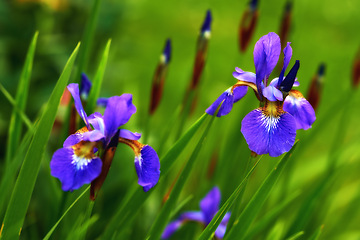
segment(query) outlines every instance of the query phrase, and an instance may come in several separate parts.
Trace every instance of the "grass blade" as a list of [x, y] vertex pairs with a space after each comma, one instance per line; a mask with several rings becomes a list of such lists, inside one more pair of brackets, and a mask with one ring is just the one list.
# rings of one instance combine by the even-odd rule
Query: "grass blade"
[[261, 219], [257, 222], [255, 224], [251, 229], [246, 236], [246, 239], [254, 239], [256, 235], [266, 228], [272, 225], [281, 212], [283, 212], [286, 207], [296, 198], [300, 195], [300, 191], [296, 191], [282, 202], [274, 207], [271, 211], [270, 211]]
[[51, 236], [55, 230], [58, 225], [59, 225], [62, 220], [71, 209], [78, 201], [90, 188], [90, 186], [88, 187], [81, 193], [79, 197], [75, 199], [75, 200], [67, 209], [55, 224], [46, 235], [43, 239], [44, 240], [48, 240]]
[[[101, 239], [111, 239], [113, 233], [117, 231], [118, 227], [124, 224], [132, 219], [141, 208], [141, 207], [153, 191], [150, 190], [149, 192], [145, 193], [143, 191], [138, 185], [139, 184], [134, 184], [127, 194], [124, 199], [120, 205], [121, 206], [111, 219]], [[158, 185], [166, 175], [172, 166], [175, 162], [177, 158], [185, 148], [195, 134], [203, 124], [206, 119], [209, 115], [203, 114], [187, 131], [172, 147], [161, 160], [161, 173]]]
[[212, 124], [215, 118], [216, 117], [212, 117], [208, 123], [205, 130], [185, 166], [168, 199], [164, 205], [161, 211], [158, 215], [146, 239], [160, 239], [161, 236], [169, 220], [170, 214], [171, 214], [171, 210], [175, 208], [179, 197], [182, 190], [188, 178], [200, 152], [202, 146]]
[[322, 232], [324, 226], [322, 224], [313, 234], [313, 236], [312, 234], [308, 240], [318, 240]]
[[218, 226], [221, 222], [225, 215], [230, 209], [231, 207], [242, 191], [243, 188], [248, 179], [251, 175], [257, 166], [259, 162], [260, 159], [256, 161], [254, 165], [249, 171], [245, 177], [235, 190], [230, 196], [227, 200], [222, 206], [212, 220], [205, 229], [202, 233], [199, 238], [199, 240], [204, 240], [211, 239], [212, 236], [215, 232]]
[[2, 230], [0, 234], [0, 239], [17, 239], [21, 233], [21, 230], [29, 204], [39, 170], [41, 161], [55, 118], [62, 94], [68, 82], [75, 59], [80, 45], [78, 44], [69, 59], [49, 99], [46, 109], [40, 118], [38, 127], [31, 142], [23, 163], [13, 191], [5, 216], [2, 226]]
[[304, 236], [304, 231], [299, 231], [301, 232], [296, 233], [285, 240], [295, 240], [302, 236], [303, 234]]
[[[34, 35], [29, 47], [24, 65], [22, 71], [18, 85], [18, 87], [15, 99], [15, 104], [20, 111], [24, 112], [27, 100], [28, 93], [33, 63], [38, 35], [38, 31]], [[9, 127], [8, 138], [6, 161], [9, 162], [17, 150], [20, 139], [22, 127], [22, 121], [21, 116], [17, 112], [15, 107], [12, 113]]]
[[293, 151], [294, 151], [297, 145], [297, 141], [291, 150], [279, 161], [277, 165], [270, 173], [264, 181], [260, 187], [251, 199], [235, 223], [230, 231], [226, 236], [225, 239], [244, 239], [246, 234], [248, 230], [261, 208], [265, 202], [281, 173]]
[[104, 50], [100, 63], [95, 76], [94, 79], [92, 87], [89, 94], [88, 99], [86, 106], [86, 112], [90, 113], [94, 112], [94, 110], [96, 106], [96, 102], [99, 96], [105, 70], [107, 63], [110, 47], [111, 43], [111, 39], [109, 39]]

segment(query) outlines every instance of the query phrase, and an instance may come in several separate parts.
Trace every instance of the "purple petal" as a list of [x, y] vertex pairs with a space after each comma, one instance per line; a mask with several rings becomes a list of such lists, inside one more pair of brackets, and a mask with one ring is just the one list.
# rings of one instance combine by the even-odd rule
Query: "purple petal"
[[313, 108], [309, 102], [304, 98], [300, 92], [294, 90], [293, 89], [287, 97], [286, 97], [283, 105], [283, 109], [294, 117], [296, 122], [296, 129], [302, 129], [306, 130], [309, 129], [316, 119], [315, 112]]
[[93, 127], [95, 129], [99, 131], [103, 134], [105, 135], [105, 126], [104, 122], [103, 117], [100, 112], [96, 112], [92, 114], [88, 117], [89, 122]]
[[230, 218], [230, 212], [229, 212], [227, 213], [226, 213], [223, 219], [219, 225], [215, 232], [215, 236], [218, 238], [222, 239], [224, 237], [226, 230], [227, 224]]
[[94, 142], [98, 141], [104, 137], [103, 133], [97, 130], [87, 131], [87, 128], [85, 132], [83, 129], [81, 129], [76, 132], [76, 133], [69, 136], [64, 142], [63, 147], [69, 147], [73, 146], [78, 143], [82, 141], [87, 141]]
[[233, 72], [233, 77], [239, 80], [245, 81], [246, 82], [250, 82], [256, 84], [256, 74], [251, 72], [245, 72], [240, 69], [241, 68], [236, 68], [236, 70], [237, 71]]
[[138, 177], [138, 184], [142, 186], [143, 186], [144, 191], [146, 192], [156, 185], [159, 179], [160, 173], [160, 164], [158, 156], [156, 152], [153, 148], [148, 145], [144, 145], [141, 149], [140, 153], [139, 155], [135, 157], [135, 166]]
[[205, 34], [205, 32], [210, 32], [211, 28], [212, 17], [211, 12], [209, 9], [206, 14], [206, 15], [205, 19], [201, 28], [201, 34]]
[[[216, 116], [219, 117], [226, 115], [232, 110], [232, 108], [234, 101], [234, 96], [231, 92], [231, 88], [229, 88], [218, 97], [213, 104], [211, 104], [209, 108], [207, 108], [205, 112], [210, 115], [214, 115], [216, 111], [220, 104], [222, 104], [221, 105], [218, 112]], [[242, 92], [237, 92], [237, 97], [241, 96]]]
[[83, 73], [82, 72], [81, 77], [80, 94], [83, 99], [87, 99], [89, 93], [92, 85], [91, 81], [89, 79], [85, 73]]
[[165, 229], [161, 237], [161, 239], [166, 239], [170, 238], [172, 234], [178, 230], [183, 224], [183, 221], [181, 220], [177, 220], [170, 222]]
[[213, 217], [219, 209], [219, 205], [221, 200], [221, 195], [220, 191], [218, 187], [215, 187], [201, 200], [200, 205], [201, 212], [203, 213], [206, 226], [211, 221]]
[[139, 140], [141, 138], [141, 134], [139, 133], [134, 133], [128, 130], [124, 129], [120, 129], [120, 134], [119, 136], [126, 139], [133, 140]]
[[65, 141], [64, 140], [63, 147], [70, 147], [78, 143], [83, 140], [83, 137], [81, 133], [79, 132], [74, 133], [76, 134], [71, 134]]
[[235, 103], [241, 99], [246, 95], [248, 88], [247, 86], [238, 86], [233, 89], [233, 95], [234, 97], [233, 102]]
[[276, 65], [278, 61], [281, 49], [281, 45], [279, 36], [275, 32], [270, 32], [270, 33], [260, 38], [255, 45], [254, 52], [253, 51], [256, 74], [256, 83], [260, 89], [260, 82], [265, 78], [267, 79], [273, 70]]
[[62, 185], [62, 189], [65, 191], [72, 191], [77, 189], [81, 187], [82, 185], [91, 183], [94, 179], [98, 177], [101, 171], [102, 165], [101, 159], [95, 156], [92, 158], [86, 158], [77, 156], [72, 148], [61, 148], [55, 152], [50, 163], [51, 175], [57, 178], [61, 181]]
[[108, 102], [108, 99], [110, 98], [98, 98], [97, 101], [97, 105], [101, 107], [106, 107]]
[[123, 94], [119, 96], [110, 97], [108, 101], [107, 106], [104, 113], [103, 120], [104, 118], [106, 140], [109, 141], [116, 132], [118, 128], [128, 122], [131, 116], [136, 112], [136, 108], [132, 102], [132, 94]]
[[294, 117], [287, 113], [281, 113], [277, 116], [266, 114], [264, 110], [259, 108], [252, 111], [246, 115], [242, 122], [241, 131], [245, 138], [248, 145], [251, 150], [260, 155], [269, 153], [270, 156], [275, 157], [279, 156], [285, 152], [288, 152], [292, 147], [295, 141], [296, 133], [296, 128], [295, 121]]
[[79, 88], [78, 84], [74, 83], [72, 83], [67, 86], [67, 87], [70, 92], [71, 93], [74, 100], [75, 106], [76, 109], [78, 113], [84, 121], [88, 128], [90, 128], [87, 115], [82, 105], [79, 92]]
[[283, 96], [282, 92], [275, 87], [270, 85], [266, 87], [265, 87], [263, 91], [263, 96], [267, 98], [270, 101], [281, 101], [283, 100]]
[[189, 212], [184, 212], [184, 213], [180, 215], [179, 219], [183, 220], [192, 221], [201, 222], [199, 223], [205, 224], [205, 221], [203, 213], [200, 211], [187, 211]]
[[292, 43], [288, 42], [287, 41], [287, 45], [284, 49], [283, 52], [284, 54], [283, 67], [279, 77], [278, 87], [279, 87], [283, 79], [286, 69], [287, 68], [292, 56], [292, 49], [290, 45]]

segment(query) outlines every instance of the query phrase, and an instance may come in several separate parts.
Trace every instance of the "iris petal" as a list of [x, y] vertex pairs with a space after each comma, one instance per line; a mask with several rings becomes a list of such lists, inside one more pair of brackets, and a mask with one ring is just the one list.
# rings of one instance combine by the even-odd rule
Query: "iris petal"
[[246, 95], [248, 88], [247, 86], [238, 86], [233, 89], [233, 95], [234, 97], [233, 102], [235, 103], [241, 99]]
[[282, 92], [275, 87], [270, 85], [265, 88], [264, 87], [263, 93], [264, 97], [265, 97], [270, 101], [281, 101], [283, 100], [283, 96]]
[[227, 213], [226, 213], [223, 219], [219, 225], [215, 232], [215, 236], [220, 239], [222, 239], [224, 237], [226, 230], [227, 224], [230, 218], [230, 212], [229, 212]]
[[109, 99], [103, 116], [105, 128], [106, 141], [109, 141], [116, 132], [118, 128], [128, 122], [131, 116], [136, 112], [136, 108], [132, 102], [132, 94], [122, 94], [121, 96], [117, 96], [111, 97]]
[[251, 72], [245, 72], [240, 69], [241, 68], [236, 68], [236, 70], [237, 71], [233, 72], [233, 77], [239, 80], [240, 80], [253, 83], [255, 84], [256, 82], [256, 74]]
[[300, 92], [295, 90], [291, 90], [289, 95], [286, 98], [283, 105], [283, 109], [294, 117], [296, 122], [296, 129], [302, 129], [306, 130], [309, 129], [316, 119], [315, 112], [313, 108], [310, 103], [306, 100]]
[[138, 176], [138, 184], [142, 186], [145, 192], [149, 191], [150, 189], [156, 185], [159, 179], [160, 173], [160, 164], [158, 156], [154, 149], [148, 145], [144, 145], [141, 149], [140, 153], [139, 155], [135, 157], [135, 166], [136, 172]]
[[288, 113], [282, 113], [278, 116], [270, 115], [265, 114], [264, 109], [259, 108], [252, 111], [243, 118], [242, 122], [241, 131], [245, 138], [248, 145], [251, 150], [260, 155], [269, 153], [268, 154], [273, 157], [277, 157], [284, 153], [289, 151], [292, 147], [295, 141], [296, 133], [295, 120], [293, 116]]
[[205, 222], [207, 224], [211, 221], [213, 217], [219, 209], [219, 207], [221, 199], [221, 195], [220, 191], [218, 187], [215, 187], [201, 200], [200, 205], [201, 212], [203, 213]]
[[101, 159], [97, 157], [91, 158], [85, 158], [77, 156], [72, 148], [61, 148], [55, 152], [50, 163], [51, 175], [57, 178], [61, 181], [62, 185], [62, 189], [65, 191], [72, 191], [77, 189], [81, 187], [82, 185], [91, 183], [96, 177], [98, 177], [101, 171], [102, 165]]
[[90, 127], [89, 124], [87, 115], [82, 105], [79, 92], [79, 85], [74, 83], [72, 83], [67, 86], [67, 87], [70, 92], [71, 93], [74, 100], [75, 107], [78, 113], [84, 121], [88, 128]]
[[280, 72], [279, 78], [278, 87], [280, 87], [280, 85], [283, 79], [286, 69], [287, 68], [292, 56], [292, 49], [290, 45], [292, 43], [288, 42], [287, 41], [287, 46], [284, 48], [283, 53], [284, 54], [283, 67], [281, 73]]
[[120, 129], [120, 134], [119, 136], [123, 138], [125, 138], [131, 140], [139, 140], [141, 138], [141, 134], [139, 133], [134, 133], [128, 130], [124, 129]]
[[174, 233], [183, 225], [183, 221], [181, 220], [177, 220], [170, 222], [165, 229], [161, 237], [161, 239], [167, 239], [171, 237], [173, 233]]
[[254, 60], [256, 72], [256, 81], [259, 89], [260, 83], [264, 78], [269, 76], [275, 67], [278, 61], [281, 49], [281, 45], [279, 36], [275, 32], [270, 32], [270, 33], [260, 38], [255, 45], [253, 54], [254, 56]]
[[[207, 108], [205, 112], [210, 115], [214, 115], [220, 104], [221, 104], [220, 108], [216, 116], [219, 117], [226, 115], [232, 110], [232, 108], [234, 101], [234, 96], [232, 92], [231, 91], [231, 87], [224, 92], [211, 104], [209, 108]], [[243, 93], [239, 92], [238, 91], [237, 95], [238, 97]]]

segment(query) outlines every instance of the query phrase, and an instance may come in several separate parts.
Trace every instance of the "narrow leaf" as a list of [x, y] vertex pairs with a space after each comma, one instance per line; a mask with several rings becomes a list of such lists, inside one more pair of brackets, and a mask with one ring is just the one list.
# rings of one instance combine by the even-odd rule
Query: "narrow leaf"
[[38, 32], [36, 32], [29, 47], [26, 58], [25, 63], [22, 70], [15, 99], [15, 105], [18, 107], [13, 109], [10, 122], [8, 135], [9, 137], [7, 145], [7, 152], [6, 159], [8, 163], [17, 150], [18, 145], [20, 140], [22, 125], [22, 117], [18, 114], [17, 110], [21, 112], [24, 112], [26, 105], [29, 87], [32, 69], [33, 62], [38, 34]]
[[[115, 231], [117, 231], [118, 227], [124, 224], [134, 218], [145, 202], [147, 198], [151, 195], [152, 191], [145, 193], [143, 191], [138, 185], [138, 183], [134, 184], [128, 192], [123, 201], [119, 205], [121, 206], [109, 222], [101, 239], [110, 239]], [[195, 134], [203, 124], [206, 118], [210, 115], [204, 114], [187, 130], [187, 131], [172, 147], [160, 161], [161, 165], [161, 173], [158, 185], [164, 178], [169, 171], [171, 167], [176, 161], [178, 157], [182, 152]]]
[[75, 59], [80, 45], [78, 44], [68, 61], [53, 91], [47, 104], [47, 106], [40, 119], [38, 127], [35, 133], [26, 155], [18, 177], [8, 206], [2, 226], [2, 231], [0, 234], [0, 239], [17, 239], [21, 233], [21, 230], [29, 204], [36, 180], [38, 174], [43, 153], [44, 153], [47, 142], [50, 135], [62, 94], [68, 82]]
[[67, 209], [55, 224], [46, 235], [43, 239], [44, 240], [48, 240], [51, 236], [55, 230], [58, 225], [59, 225], [62, 220], [72, 208], [78, 201], [90, 188], [90, 186], [88, 187], [81, 193], [79, 197], [75, 199], [75, 200]]
[[96, 106], [96, 102], [99, 96], [105, 70], [107, 63], [110, 47], [111, 43], [111, 39], [109, 39], [104, 50], [100, 63], [94, 78], [92, 87], [91, 88], [86, 106], [86, 112], [90, 113], [94, 112], [94, 110]]
[[304, 236], [304, 231], [299, 231], [301, 232], [296, 233], [285, 240], [295, 240], [302, 236], [303, 234]]
[[179, 197], [182, 190], [190, 174], [197, 159], [204, 141], [215, 118], [216, 117], [212, 117], [208, 123], [206, 128], [184, 168], [170, 195], [168, 200], [166, 202], [161, 211], [158, 215], [146, 239], [160, 239], [161, 236], [169, 220], [170, 214], [171, 214], [171, 210], [175, 208]]
[[319, 228], [318, 226], [318, 229], [310, 236], [308, 240], [318, 240], [322, 232], [324, 226], [322, 224]]
[[249, 171], [245, 177], [235, 190], [223, 205], [202, 233], [199, 238], [199, 240], [204, 240], [211, 239], [212, 236], [215, 232], [218, 226], [221, 222], [225, 215], [230, 209], [231, 207], [242, 191], [245, 184], [257, 166], [259, 162], [260, 159], [256, 161], [254, 165]]
[[244, 239], [247, 232], [252, 223], [256, 217], [261, 208], [265, 202], [277, 180], [278, 179], [290, 156], [297, 146], [297, 141], [291, 150], [279, 161], [277, 165], [270, 173], [256, 192], [247, 205], [235, 223], [230, 231], [225, 237], [225, 239]]

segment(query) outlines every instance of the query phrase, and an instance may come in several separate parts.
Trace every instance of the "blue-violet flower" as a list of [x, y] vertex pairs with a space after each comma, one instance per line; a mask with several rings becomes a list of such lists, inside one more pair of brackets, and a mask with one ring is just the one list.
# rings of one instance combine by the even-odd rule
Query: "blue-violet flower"
[[273, 157], [278, 156], [290, 150], [295, 142], [296, 130], [301, 129], [305, 130], [311, 127], [316, 118], [314, 109], [298, 90], [291, 90], [293, 86], [298, 86], [299, 84], [296, 80], [296, 75], [301, 63], [297, 60], [285, 78], [285, 72], [292, 55], [292, 49], [289, 41], [284, 49], [283, 67], [278, 78], [273, 79], [268, 85], [268, 80], [270, 75], [277, 64], [281, 49], [280, 39], [276, 33], [271, 32], [260, 38], [255, 45], [254, 54], [255, 73], [246, 72], [237, 67], [232, 75], [239, 81], [234, 85], [225, 91], [205, 112], [213, 116], [220, 105], [217, 115], [219, 117], [227, 114], [231, 111], [233, 103], [237, 101], [245, 95], [248, 87], [253, 89], [260, 103], [260, 107], [247, 114], [242, 121], [241, 131], [245, 138], [251, 150], [257, 154], [268, 154]]
[[[207, 226], [211, 221], [218, 211], [221, 199], [221, 195], [220, 191], [218, 187], [214, 187], [200, 202], [200, 211], [191, 211], [185, 212], [179, 216], [176, 220], [170, 222], [164, 231], [161, 238], [166, 239], [170, 238], [172, 234], [176, 231], [187, 221], [195, 221]], [[215, 237], [222, 239], [224, 236], [226, 231], [226, 227], [230, 217], [230, 212], [227, 212], [215, 232]]]
[[160, 173], [160, 166], [159, 159], [154, 149], [147, 145], [142, 144], [137, 141], [142, 135], [125, 129], [117, 129], [128, 122], [132, 115], [136, 112], [136, 107], [132, 104], [132, 94], [124, 94], [120, 96], [114, 96], [107, 99], [104, 115], [96, 112], [87, 117], [81, 102], [78, 84], [72, 83], [67, 87], [73, 97], [76, 109], [86, 125], [75, 133], [69, 136], [65, 141], [62, 148], [57, 150], [54, 154], [50, 163], [51, 174], [60, 180], [64, 191], [72, 191], [77, 189], [84, 185], [92, 182], [99, 177], [102, 171], [103, 162], [108, 148], [115, 146], [109, 142], [117, 142], [125, 143], [131, 147], [135, 153], [135, 168], [139, 179], [138, 184], [142, 186], [146, 192], [155, 185], [158, 181]]

